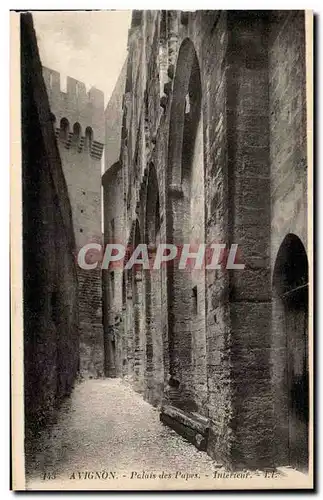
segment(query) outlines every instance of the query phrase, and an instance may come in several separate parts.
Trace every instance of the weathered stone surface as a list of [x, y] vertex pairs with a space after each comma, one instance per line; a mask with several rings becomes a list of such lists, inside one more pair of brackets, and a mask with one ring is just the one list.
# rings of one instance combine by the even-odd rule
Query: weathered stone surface
[[25, 449], [27, 453], [31, 443], [38, 433], [56, 417], [56, 410], [66, 395], [70, 394], [79, 368], [79, 332], [77, 271], [74, 258], [75, 246], [71, 206], [55, 136], [45, 84], [43, 79], [35, 32], [30, 14], [21, 14], [21, 38], [22, 56], [21, 60], [22, 124], [22, 185], [23, 207], [23, 264], [24, 366]]
[[[42, 70], [48, 96], [51, 112], [55, 119], [54, 125], [56, 134], [58, 147], [72, 211], [74, 235], [76, 244], [75, 253], [75, 259], [81, 247], [92, 242], [102, 244], [101, 217], [101, 161], [105, 138], [104, 113], [104, 93], [92, 87], [87, 94], [85, 84], [69, 77], [67, 79], [67, 93], [63, 92], [60, 87], [60, 74], [44, 66]], [[79, 285], [79, 307], [81, 324], [80, 335], [82, 348], [80, 368], [82, 376], [96, 378], [103, 375], [103, 354], [104, 348], [102, 318], [102, 287], [100, 269], [84, 270], [77, 264], [77, 269]], [[93, 325], [93, 331], [98, 336], [95, 340], [88, 337], [88, 329], [81, 326], [85, 323]], [[111, 158], [111, 147], [107, 156]], [[94, 351], [92, 347], [93, 340], [96, 347]], [[92, 359], [92, 353], [97, 352]], [[118, 137], [119, 144], [122, 137]]]
[[[179, 415], [195, 412], [210, 420], [207, 452], [223, 464], [255, 466], [260, 459], [270, 467], [274, 460], [285, 460], [284, 447], [273, 442], [276, 435], [286, 443], [286, 386], [283, 382], [287, 362], [283, 360], [284, 330], [282, 322], [274, 322], [272, 279], [275, 257], [286, 233], [295, 232], [306, 244], [306, 139], [304, 65], [304, 14], [292, 12], [281, 16], [268, 12], [198, 11], [183, 18], [180, 11], [143, 13], [145, 24], [134, 23], [129, 40], [129, 52], [122, 135], [129, 140], [121, 144], [119, 168], [104, 185], [106, 199], [105, 218], [105, 235], [114, 212], [122, 215], [116, 221], [117, 236], [132, 246], [138, 241], [156, 246], [159, 242], [182, 244], [215, 243], [237, 244], [245, 270], [225, 270], [178, 271], [178, 259], [154, 275], [145, 273], [139, 292], [136, 279], [129, 275], [121, 285], [128, 293], [106, 293], [107, 309], [121, 311], [124, 326], [116, 340], [116, 371], [128, 377], [153, 405], [160, 407], [176, 407], [173, 414], [162, 411], [162, 420], [201, 445], [203, 439]], [[281, 416], [284, 422], [281, 427], [274, 413]], [[112, 165], [106, 165], [105, 179]], [[103, 287], [110, 289], [108, 277]]]

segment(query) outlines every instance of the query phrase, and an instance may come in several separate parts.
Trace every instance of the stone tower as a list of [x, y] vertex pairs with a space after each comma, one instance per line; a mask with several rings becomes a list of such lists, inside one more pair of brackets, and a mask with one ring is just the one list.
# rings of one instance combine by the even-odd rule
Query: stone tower
[[[87, 93], [85, 84], [69, 77], [67, 78], [66, 93], [61, 90], [60, 74], [53, 70], [43, 67], [43, 76], [46, 85], [60, 153], [72, 208], [73, 222], [77, 251], [86, 244], [95, 241], [100, 243], [102, 238], [101, 219], [101, 164], [104, 145], [104, 92], [92, 87]], [[99, 377], [103, 375], [103, 341], [101, 275], [100, 269], [90, 270], [83, 270], [78, 266], [79, 289], [80, 333], [80, 374], [85, 377]]]

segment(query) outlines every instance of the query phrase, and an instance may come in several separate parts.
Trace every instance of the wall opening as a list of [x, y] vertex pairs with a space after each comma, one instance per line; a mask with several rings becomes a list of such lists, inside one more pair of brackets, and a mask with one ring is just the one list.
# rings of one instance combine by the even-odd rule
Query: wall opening
[[74, 147], [78, 147], [79, 145], [80, 140], [81, 136], [81, 127], [79, 123], [77, 121], [73, 126], [73, 132], [72, 143]]
[[[185, 39], [179, 51], [175, 73], [170, 122], [167, 181], [168, 187], [168, 211], [166, 221], [167, 240], [181, 248], [185, 244], [190, 244], [190, 251], [194, 251], [195, 242], [204, 242], [204, 173], [203, 150], [203, 132], [201, 110], [202, 92], [199, 65], [194, 47], [190, 39]], [[170, 397], [172, 404], [188, 411], [202, 410], [205, 406], [206, 380], [205, 347], [203, 352], [201, 337], [205, 336], [205, 305], [202, 303], [197, 313], [197, 295], [192, 297], [192, 290], [204, 286], [205, 280], [204, 270], [196, 272], [187, 266], [185, 270], [179, 270], [176, 262], [172, 262], [167, 268], [168, 301], [169, 305], [168, 318], [169, 346], [169, 372]]]
[[295, 234], [288, 234], [282, 243], [278, 252], [275, 265], [273, 279], [273, 308], [276, 320], [274, 324], [274, 336], [280, 340], [280, 349], [283, 353], [280, 358], [278, 350], [273, 357], [275, 393], [277, 394], [276, 406], [285, 410], [283, 415], [278, 408], [280, 421], [278, 425], [282, 433], [282, 438], [287, 445], [289, 465], [302, 470], [308, 468], [308, 439], [309, 405], [308, 354], [308, 263], [306, 251], [300, 239]]
[[85, 140], [84, 147], [85, 151], [91, 151], [93, 139], [93, 131], [91, 127], [87, 127], [85, 131]]
[[197, 286], [194, 286], [192, 289], [192, 313], [195, 315], [197, 315], [198, 311], [198, 303], [197, 290]]
[[66, 142], [68, 139], [70, 129], [69, 125], [69, 121], [65, 118], [62, 118], [60, 122], [60, 132], [59, 136], [61, 141]]

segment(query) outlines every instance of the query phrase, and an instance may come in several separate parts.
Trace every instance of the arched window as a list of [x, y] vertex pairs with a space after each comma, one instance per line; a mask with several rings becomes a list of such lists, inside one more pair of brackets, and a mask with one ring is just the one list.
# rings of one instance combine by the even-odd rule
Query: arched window
[[62, 118], [60, 122], [60, 138], [61, 140], [66, 142], [68, 138], [69, 132], [69, 122], [66, 118]]
[[85, 149], [86, 151], [90, 151], [92, 146], [93, 138], [93, 131], [91, 127], [87, 127], [85, 131]]
[[79, 145], [81, 134], [81, 127], [79, 123], [77, 122], [75, 122], [73, 128], [73, 140], [72, 138], [73, 145], [77, 147]]

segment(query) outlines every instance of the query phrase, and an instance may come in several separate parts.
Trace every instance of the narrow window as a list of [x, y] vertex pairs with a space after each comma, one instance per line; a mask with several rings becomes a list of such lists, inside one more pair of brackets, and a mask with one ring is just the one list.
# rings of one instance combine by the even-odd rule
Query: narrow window
[[85, 149], [86, 151], [90, 151], [92, 146], [93, 136], [93, 131], [91, 127], [87, 127], [85, 131]]
[[194, 286], [192, 289], [192, 302], [193, 314], [195, 314], [195, 316], [198, 312], [198, 307], [197, 290], [197, 286]]
[[66, 118], [62, 118], [60, 122], [60, 138], [61, 140], [66, 142], [68, 138], [69, 130], [69, 123], [67, 119]]
[[58, 295], [57, 291], [53, 291], [51, 295], [51, 302], [52, 318], [53, 322], [57, 325], [59, 322], [59, 306]]
[[81, 135], [81, 127], [79, 123], [77, 122], [76, 122], [73, 127], [73, 145], [78, 147], [80, 139]]

